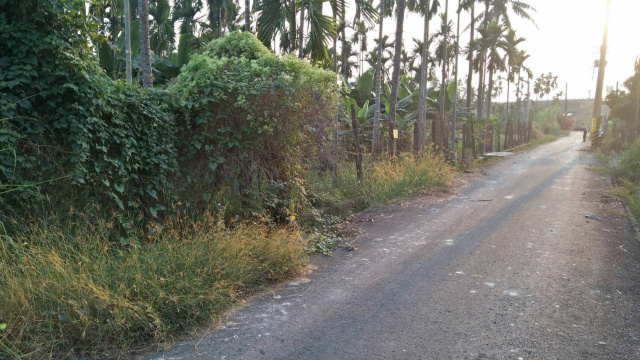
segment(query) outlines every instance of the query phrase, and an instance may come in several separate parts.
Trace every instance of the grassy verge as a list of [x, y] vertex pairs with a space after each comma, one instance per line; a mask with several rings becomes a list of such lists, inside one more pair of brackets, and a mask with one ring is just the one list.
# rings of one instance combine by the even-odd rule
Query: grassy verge
[[0, 285], [2, 300], [0, 308], [0, 358], [29, 359], [88, 357], [93, 358], [118, 358], [142, 343], [164, 341], [174, 335], [191, 331], [219, 316], [244, 294], [268, 283], [282, 280], [293, 275], [306, 260], [303, 243], [298, 233], [289, 229], [274, 230], [258, 225], [241, 225], [231, 232], [220, 227], [213, 218], [205, 218], [198, 222], [169, 222], [155, 232], [144, 245], [123, 248], [108, 241], [112, 223], [108, 221], [95, 221], [83, 215], [72, 213], [40, 225], [28, 227], [16, 236], [0, 236]]
[[310, 173], [308, 179], [310, 191], [320, 202], [325, 204], [338, 202], [344, 200], [358, 198], [363, 198], [368, 206], [379, 206], [391, 201], [405, 199], [420, 193], [429, 188], [446, 186], [451, 178], [456, 174], [455, 168], [447, 164], [442, 158], [428, 153], [416, 158], [413, 154], [403, 154], [392, 160], [378, 160], [373, 168], [368, 167], [368, 161], [364, 161], [365, 165], [362, 183], [358, 183], [354, 164], [344, 163], [340, 166], [339, 174], [335, 180], [329, 175], [320, 175], [316, 173]]
[[611, 190], [612, 194], [626, 199], [630, 210], [636, 221], [640, 222], [640, 140], [636, 140], [629, 148], [617, 156], [603, 153], [597, 153], [596, 158], [601, 165], [594, 170], [604, 172], [610, 175], [616, 180], [617, 186]]

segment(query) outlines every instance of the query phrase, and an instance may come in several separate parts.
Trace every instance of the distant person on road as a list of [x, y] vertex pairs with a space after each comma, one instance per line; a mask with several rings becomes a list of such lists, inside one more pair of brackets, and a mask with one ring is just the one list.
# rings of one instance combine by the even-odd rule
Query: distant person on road
[[583, 133], [583, 142], [586, 142], [587, 132], [587, 128], [586, 124], [584, 124]]

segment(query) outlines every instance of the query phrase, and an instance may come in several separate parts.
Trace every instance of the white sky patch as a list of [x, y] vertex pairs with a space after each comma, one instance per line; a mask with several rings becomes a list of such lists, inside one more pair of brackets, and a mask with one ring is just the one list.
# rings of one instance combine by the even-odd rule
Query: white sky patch
[[[599, 49], [602, 44], [606, 10], [606, 1], [562, 0], [531, 0], [526, 2], [537, 10], [529, 12], [538, 26], [520, 18], [511, 11], [509, 13], [512, 26], [517, 31], [517, 35], [526, 39], [520, 46], [532, 56], [526, 61], [536, 77], [542, 73], [551, 72], [558, 77], [558, 87], [552, 95], [564, 89], [567, 82], [569, 98], [594, 98], [597, 73], [593, 68], [594, 60], [599, 59]], [[613, 0], [611, 4], [607, 61], [604, 83], [604, 91], [609, 86], [615, 87], [618, 81], [622, 89], [622, 82], [632, 75], [634, 62], [640, 51], [640, 42], [634, 40], [634, 35], [640, 33], [640, 22], [636, 19], [640, 11], [640, 0]], [[422, 16], [409, 12], [405, 19], [403, 39], [407, 51], [412, 50], [414, 46], [412, 38], [422, 38], [424, 22]], [[462, 11], [461, 16], [461, 47], [466, 46], [469, 40], [469, 31], [464, 32], [470, 21], [470, 13]], [[392, 41], [395, 37], [395, 19], [385, 17], [384, 32]], [[457, 3], [449, 3], [449, 17], [455, 32]], [[440, 16], [434, 16], [430, 23], [430, 35], [440, 30]], [[374, 49], [377, 35], [377, 26], [368, 35], [368, 50]], [[459, 78], [466, 79], [468, 64], [465, 60], [460, 60]], [[347, 20], [352, 21], [356, 6], [350, 5], [347, 11]], [[498, 101], [506, 101], [506, 85]], [[484, 11], [484, 7], [479, 3], [476, 7], [476, 17], [480, 11]], [[330, 14], [330, 8], [326, 4], [323, 12]], [[441, 3], [439, 13], [443, 12], [445, 3]], [[477, 86], [477, 74], [474, 74], [474, 86]], [[436, 48], [432, 46], [429, 53], [433, 54]], [[348, 29], [347, 38], [351, 34]], [[532, 99], [536, 99], [532, 91]]]

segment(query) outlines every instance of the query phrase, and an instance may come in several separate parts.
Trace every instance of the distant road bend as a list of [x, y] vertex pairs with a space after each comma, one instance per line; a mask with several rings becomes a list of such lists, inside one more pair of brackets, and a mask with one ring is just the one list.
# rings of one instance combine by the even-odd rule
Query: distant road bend
[[485, 173], [468, 174], [468, 186], [449, 199], [421, 198], [399, 205], [371, 210], [360, 215], [362, 228], [356, 251], [338, 250], [333, 257], [313, 256], [311, 265], [317, 267], [311, 274], [252, 300], [250, 305], [238, 309], [229, 316], [224, 327], [198, 339], [177, 345], [166, 351], [148, 355], [145, 359], [592, 359], [640, 359], [640, 245], [618, 199], [607, 195], [610, 179], [586, 168], [594, 161], [582, 142], [580, 132], [552, 143], [519, 153], [487, 168]]

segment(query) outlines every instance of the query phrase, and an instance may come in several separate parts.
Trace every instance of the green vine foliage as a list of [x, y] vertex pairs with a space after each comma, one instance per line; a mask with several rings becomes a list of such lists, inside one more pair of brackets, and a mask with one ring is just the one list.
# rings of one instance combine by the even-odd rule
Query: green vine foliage
[[122, 214], [122, 224], [128, 226], [133, 217], [151, 217], [164, 208], [162, 194], [170, 185], [170, 180], [177, 167], [174, 122], [160, 104], [166, 102], [159, 94], [143, 90], [138, 87], [109, 79], [93, 57], [87, 41], [95, 34], [95, 27], [83, 14], [84, 2], [64, 0], [28, 0], [22, 1], [0, 0], [0, 216], [15, 215], [16, 209], [37, 207], [45, 197], [57, 205], [80, 206], [95, 203]]
[[234, 32], [207, 45], [203, 53], [192, 57], [176, 80], [167, 90], [176, 97], [175, 110], [179, 136], [179, 161], [183, 187], [179, 196], [202, 208], [219, 202], [228, 221], [232, 217], [262, 216], [280, 222], [285, 222], [299, 211], [295, 207], [305, 203], [304, 174], [314, 157], [325, 150], [338, 95], [335, 74], [315, 67], [304, 61], [288, 56], [282, 58], [271, 53], [253, 34]]

